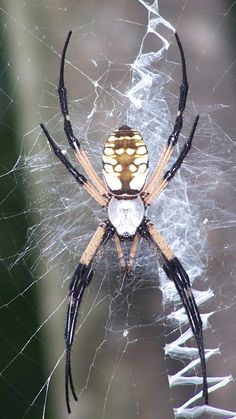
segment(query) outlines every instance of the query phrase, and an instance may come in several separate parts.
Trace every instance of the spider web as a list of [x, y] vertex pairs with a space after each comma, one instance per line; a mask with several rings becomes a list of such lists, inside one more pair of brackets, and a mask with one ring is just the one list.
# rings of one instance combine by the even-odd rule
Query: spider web
[[67, 55], [66, 76], [70, 112], [74, 128], [95, 168], [101, 175], [101, 155], [104, 141], [114, 128], [126, 123], [140, 130], [147, 144], [153, 169], [171, 130], [176, 113], [181, 73], [179, 53], [173, 35], [176, 27], [183, 44], [187, 63], [190, 91], [179, 147], [189, 134], [196, 112], [201, 116], [191, 152], [178, 175], [148, 213], [188, 271], [203, 321], [210, 397], [210, 406], [202, 407], [201, 390], [202, 381], [197, 349], [183, 309], [173, 284], [167, 280], [150, 250], [142, 242], [138, 255], [134, 278], [128, 281], [120, 273], [116, 253], [112, 242], [108, 245], [98, 266], [92, 283], [87, 291], [79, 314], [77, 335], [73, 349], [73, 373], [79, 400], [77, 404], [71, 401], [72, 418], [178, 418], [236, 418], [235, 385], [235, 241], [235, 137], [234, 108], [235, 35], [232, 28], [235, 20], [235, 3], [217, 0], [195, 2], [191, 0], [165, 1], [87, 1], [19, 1], [10, 0], [1, 2], [1, 67], [0, 76], [2, 145], [1, 206], [1, 418], [67, 418], [64, 397], [64, 327], [69, 281], [82, 253], [97, 225], [107, 215], [78, 186], [52, 154], [39, 128], [39, 122], [44, 122], [55, 139], [74, 161], [64, 135], [57, 94], [58, 73], [61, 51], [69, 29], [73, 32]]

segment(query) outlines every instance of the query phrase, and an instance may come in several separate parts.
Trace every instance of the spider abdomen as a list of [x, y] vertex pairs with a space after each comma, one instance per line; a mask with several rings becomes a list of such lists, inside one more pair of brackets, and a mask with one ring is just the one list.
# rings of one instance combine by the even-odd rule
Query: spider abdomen
[[111, 134], [106, 143], [103, 152], [103, 172], [107, 185], [115, 195], [136, 195], [140, 193], [145, 183], [148, 171], [148, 165], [149, 161], [147, 148], [140, 134], [134, 129], [132, 129], [127, 126], [122, 126]]
[[131, 199], [119, 199], [113, 196], [108, 205], [108, 214], [109, 220], [114, 227], [119, 237], [128, 238], [134, 236], [144, 217], [145, 209], [142, 199], [138, 197]]

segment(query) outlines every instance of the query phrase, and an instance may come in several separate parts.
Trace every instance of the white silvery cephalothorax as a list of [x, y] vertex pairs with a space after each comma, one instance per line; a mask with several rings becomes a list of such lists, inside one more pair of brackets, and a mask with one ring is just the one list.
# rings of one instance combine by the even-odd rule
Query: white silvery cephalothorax
[[110, 221], [114, 227], [117, 233], [121, 237], [125, 237], [134, 236], [143, 219], [144, 215], [145, 209], [143, 202], [139, 196], [133, 199], [118, 199], [114, 197], [110, 201], [108, 207], [108, 216]]

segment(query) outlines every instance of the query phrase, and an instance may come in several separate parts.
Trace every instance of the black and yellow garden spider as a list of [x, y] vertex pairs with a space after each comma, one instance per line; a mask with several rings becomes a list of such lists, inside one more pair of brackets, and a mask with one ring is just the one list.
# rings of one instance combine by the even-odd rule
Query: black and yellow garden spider
[[[192, 291], [188, 274], [165, 240], [152, 223], [146, 216], [147, 209], [167, 186], [176, 173], [191, 148], [192, 141], [200, 116], [196, 116], [191, 132], [176, 160], [167, 171], [166, 168], [179, 137], [182, 128], [184, 111], [188, 92], [188, 86], [185, 59], [183, 49], [177, 33], [175, 35], [181, 58], [182, 68], [182, 83], [180, 87], [180, 93], [178, 110], [173, 130], [169, 137], [155, 169], [150, 178], [146, 181], [149, 161], [147, 148], [139, 132], [134, 129], [124, 125], [114, 131], [108, 138], [103, 151], [103, 171], [106, 183], [104, 184], [98, 176], [74, 134], [68, 111], [67, 92], [64, 82], [65, 57], [72, 31], [68, 35], [62, 52], [58, 92], [61, 110], [64, 120], [64, 131], [68, 141], [77, 158], [87, 175], [88, 179], [75, 168], [52, 138], [45, 126], [41, 124], [42, 129], [55, 154], [77, 181], [107, 212], [108, 218], [101, 222], [82, 256], [72, 278], [69, 289], [69, 299], [65, 331], [66, 349], [65, 382], [65, 388], [67, 411], [71, 413], [69, 392], [77, 400], [72, 376], [71, 361], [71, 352], [75, 334], [78, 312], [85, 290], [90, 283], [94, 273], [95, 256], [100, 248], [105, 246], [110, 238], [114, 239], [122, 270], [129, 275], [132, 270], [138, 246], [141, 238], [145, 239], [158, 255], [161, 264], [168, 278], [173, 281], [186, 311], [192, 331], [197, 343], [200, 359], [203, 378], [203, 395], [206, 405], [208, 402], [208, 389], [204, 346], [203, 341], [202, 321]], [[129, 257], [125, 259], [122, 243], [127, 240], [131, 242]]]

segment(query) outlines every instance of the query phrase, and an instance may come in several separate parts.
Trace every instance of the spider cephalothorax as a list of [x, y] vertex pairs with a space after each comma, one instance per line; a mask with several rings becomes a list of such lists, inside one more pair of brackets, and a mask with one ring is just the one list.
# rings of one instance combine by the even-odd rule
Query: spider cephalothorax
[[[197, 342], [203, 377], [203, 396], [208, 404], [208, 393], [206, 368], [201, 319], [191, 288], [190, 280], [186, 271], [165, 240], [158, 231], [152, 222], [146, 218], [145, 211], [168, 185], [190, 150], [199, 117], [196, 116], [192, 129], [188, 138], [174, 163], [166, 170], [168, 164], [174, 148], [178, 140], [183, 124], [183, 114], [187, 100], [188, 86], [184, 52], [177, 33], [175, 35], [180, 53], [182, 66], [182, 82], [180, 89], [179, 105], [174, 126], [151, 177], [147, 181], [148, 167], [149, 161], [147, 148], [141, 135], [136, 129], [124, 125], [114, 131], [107, 139], [103, 152], [103, 171], [106, 183], [103, 183], [93, 168], [86, 154], [81, 147], [79, 140], [75, 137], [69, 115], [67, 99], [67, 92], [64, 82], [64, 68], [66, 52], [72, 32], [70, 30], [62, 52], [58, 92], [61, 110], [64, 120], [64, 129], [66, 137], [78, 160], [87, 174], [88, 179], [74, 167], [52, 138], [45, 126], [41, 124], [42, 129], [56, 155], [75, 179], [107, 212], [108, 219], [101, 222], [81, 258], [79, 264], [74, 273], [69, 288], [69, 299], [65, 332], [66, 350], [65, 384], [67, 411], [71, 413], [69, 395], [70, 389], [75, 400], [77, 400], [72, 377], [71, 362], [71, 351], [75, 334], [78, 311], [85, 290], [90, 283], [94, 273], [94, 262], [98, 260], [96, 256], [100, 248], [105, 246], [109, 239], [114, 239], [122, 270], [129, 274], [132, 269], [139, 243], [142, 238], [148, 242], [150, 246], [159, 255], [159, 259], [168, 278], [174, 282], [188, 317], [193, 334]], [[122, 244], [126, 239], [131, 242], [128, 259], [125, 258]]]

